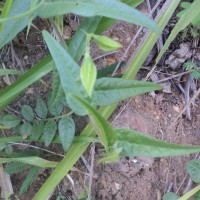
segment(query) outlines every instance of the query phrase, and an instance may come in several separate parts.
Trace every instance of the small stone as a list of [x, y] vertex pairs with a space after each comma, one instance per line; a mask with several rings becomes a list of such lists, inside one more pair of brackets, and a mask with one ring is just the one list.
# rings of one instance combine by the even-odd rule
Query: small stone
[[180, 108], [177, 106], [173, 106], [173, 110], [178, 113], [180, 113]]
[[24, 60], [27, 60], [28, 58], [28, 56], [26, 54], [24, 57]]
[[120, 190], [121, 189], [121, 185], [120, 184], [115, 182], [115, 186], [117, 190]]

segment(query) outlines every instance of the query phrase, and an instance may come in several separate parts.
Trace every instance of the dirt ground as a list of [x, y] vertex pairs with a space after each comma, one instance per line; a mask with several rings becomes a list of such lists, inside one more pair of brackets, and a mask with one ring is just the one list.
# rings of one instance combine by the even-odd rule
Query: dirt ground
[[[197, 155], [161, 158], [133, 157], [122, 158], [119, 163], [109, 164], [96, 164], [101, 154], [101, 147], [96, 146], [95, 151], [94, 176], [92, 186], [92, 198], [98, 200], [109, 200], [113, 199], [118, 200], [161, 200], [164, 193], [168, 191], [176, 192], [181, 195], [186, 187], [189, 179], [186, 172], [186, 165], [189, 160]], [[174, 123], [176, 118], [184, 108], [185, 100], [183, 95], [173, 80], [168, 80], [171, 92], [167, 93], [159, 92], [142, 95], [120, 103], [117, 109], [109, 120], [114, 127], [122, 127], [136, 130], [162, 140], [179, 144], [192, 145], [199, 145], [200, 129], [200, 98], [196, 99], [195, 104], [191, 109], [192, 120], [188, 120], [185, 116], [185, 114]], [[47, 48], [41, 36], [40, 30], [49, 28], [47, 21], [40, 20], [33, 23], [38, 27], [38, 30], [31, 27], [31, 31], [27, 41], [25, 38], [25, 32], [19, 34], [13, 43], [13, 47], [20, 61], [24, 70], [28, 69], [39, 60], [48, 54]], [[124, 48], [114, 54], [106, 56], [96, 60], [97, 67], [103, 66], [114, 63], [120, 58], [137, 31], [138, 27], [125, 23], [119, 22], [109, 29], [105, 34], [122, 43]], [[89, 176], [79, 172], [71, 172], [70, 176], [72, 180], [70, 181], [67, 177], [60, 183], [51, 199], [56, 199], [56, 195], [60, 194], [65, 196], [65, 199], [74, 199], [85, 192], [88, 182]], [[36, 93], [45, 99], [49, 88], [42, 84], [36, 83], [28, 89], [11, 105], [12, 109], [18, 110], [22, 104], [28, 103], [35, 105]], [[26, 200], [30, 200], [42, 184], [51, 171], [42, 171], [32, 187], [28, 191], [21, 199]], [[71, 37], [76, 29], [78, 22], [72, 19], [65, 22], [65, 31], [66, 37]], [[27, 173], [24, 173], [19, 176], [12, 176], [13, 185], [15, 192], [19, 191], [20, 184]], [[142, 32], [130, 51], [125, 60], [129, 59], [145, 32]], [[87, 174], [88, 172], [82, 161], [80, 161], [75, 165], [78, 169]], [[143, 68], [137, 76], [137, 79], [143, 79], [150, 70]], [[93, 59], [104, 54], [94, 46]], [[159, 72], [165, 74], [161, 76], [168, 77], [164, 66], [156, 68]], [[90, 149], [83, 155], [89, 164], [91, 157]], [[11, 65], [12, 61], [4, 56], [1, 61], [6, 65]], [[177, 48], [179, 48], [179, 44], [173, 44], [173, 49], [171, 49], [171, 53]], [[51, 83], [48, 75], [44, 80], [48, 85]], [[6, 86], [5, 80], [1, 80], [1, 89]], [[86, 124], [82, 124], [78, 127], [79, 133]], [[143, 12], [147, 12], [146, 6], [141, 7]], [[53, 150], [59, 151], [59, 147], [53, 146]], [[153, 66], [151, 61], [145, 67]], [[166, 57], [169, 57], [170, 51]], [[19, 68], [20, 64], [16, 63]], [[79, 124], [79, 120], [75, 123]]]

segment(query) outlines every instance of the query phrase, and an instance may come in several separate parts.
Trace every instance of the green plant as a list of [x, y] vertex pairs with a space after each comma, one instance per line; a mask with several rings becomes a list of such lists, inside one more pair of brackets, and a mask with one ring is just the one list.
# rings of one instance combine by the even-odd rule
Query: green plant
[[[22, 74], [18, 80], [0, 93], [0, 108], [4, 107], [17, 97], [24, 89], [48, 73], [53, 71], [52, 91], [49, 97], [48, 106], [39, 99], [35, 111], [41, 120], [45, 120], [47, 116], [47, 109], [55, 117], [47, 122], [43, 138], [40, 131], [38, 135], [34, 132], [26, 137], [10, 137], [0, 138], [0, 143], [16, 142], [37, 141], [44, 142], [48, 146], [51, 142], [62, 143], [64, 148], [67, 152], [66, 156], [59, 164], [55, 162], [45, 160], [35, 156], [22, 157], [17, 155], [11, 158], [6, 154], [6, 158], [0, 158], [0, 163], [13, 162], [18, 162], [44, 168], [55, 168], [55, 170], [35, 196], [34, 199], [45, 199], [52, 192], [54, 188], [68, 172], [87, 148], [91, 141], [99, 142], [105, 147], [105, 155], [100, 160], [100, 162], [110, 162], [117, 161], [120, 156], [141, 155], [160, 157], [161, 156], [171, 156], [188, 154], [200, 151], [200, 146], [190, 147], [167, 143], [142, 134], [132, 130], [120, 129], [113, 129], [107, 120], [116, 107], [118, 102], [136, 95], [151, 91], [156, 89], [159, 90], [160, 86], [152, 83], [137, 81], [132, 81], [144, 61], [150, 52], [159, 37], [159, 29], [163, 30], [180, 1], [172, 1], [167, 5], [164, 13], [157, 18], [158, 28], [154, 22], [125, 4], [135, 6], [142, 1], [129, 1], [123, 0], [122, 3], [113, 0], [99, 1], [95, 0], [86, 2], [85, 0], [74, 1], [70, 0], [57, 1], [43, 0], [39, 2], [28, 0], [15, 0], [12, 5], [9, 17], [0, 19], [0, 23], [5, 23], [4, 28], [0, 34], [0, 48], [10, 41], [19, 32], [26, 26], [31, 23], [35, 16], [46, 17], [52, 17], [69, 13], [74, 13], [86, 17], [80, 26], [72, 39], [68, 42], [68, 46], [59, 44], [48, 32], [43, 31], [43, 35], [52, 56], [44, 59], [38, 64], [26, 72]], [[108, 51], [120, 47], [120, 45], [109, 39], [98, 35], [116, 21], [114, 20], [123, 20], [145, 26], [158, 33], [150, 32], [134, 60], [129, 61], [129, 67], [121, 79], [117, 78], [99, 78], [94, 64], [90, 55], [89, 44], [92, 37], [101, 49]], [[71, 117], [66, 120], [63, 115], [58, 125], [60, 136], [56, 135], [57, 124], [55, 121], [62, 112], [63, 108], [63, 99], [75, 114], [81, 115], [88, 115], [91, 121], [80, 136], [74, 138], [74, 134], [69, 135], [62, 131], [68, 129], [74, 133], [74, 127]], [[22, 110], [23, 116], [27, 122], [22, 124], [19, 119], [15, 116], [14, 123], [2, 124], [2, 128], [13, 128], [20, 124], [23, 130], [22, 135], [31, 131], [33, 127], [37, 130], [33, 125], [35, 116], [33, 110], [30, 106], [26, 105]], [[56, 19], [56, 23], [58, 30], [62, 35], [62, 23], [60, 26], [60, 19]], [[81, 70], [78, 64], [84, 52], [85, 54]], [[27, 183], [32, 183], [32, 173]], [[197, 11], [191, 16], [196, 17]], [[33, 175], [37, 174], [37, 170], [34, 170]], [[189, 21], [187, 21], [183, 27], [185, 27]], [[97, 110], [98, 106], [102, 106], [101, 108]]]
[[187, 70], [193, 70], [192, 74], [195, 79], [199, 79], [200, 77], [200, 71], [197, 64], [191, 61], [187, 61], [187, 62], [183, 64], [183, 67]]

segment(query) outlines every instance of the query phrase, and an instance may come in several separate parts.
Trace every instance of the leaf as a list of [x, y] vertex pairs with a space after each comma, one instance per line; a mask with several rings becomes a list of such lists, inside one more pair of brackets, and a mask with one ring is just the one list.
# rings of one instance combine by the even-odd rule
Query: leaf
[[18, 75], [23, 73], [19, 70], [15, 70], [5, 69], [0, 69], [0, 76], [3, 76], [13, 74], [18, 74]]
[[179, 199], [179, 195], [178, 197], [175, 193], [171, 192], [168, 192], [165, 194], [164, 195], [162, 198], [162, 200], [178, 200]]
[[34, 122], [31, 130], [31, 134], [30, 135], [32, 139], [37, 140], [39, 139], [42, 134], [44, 130], [44, 123], [41, 121], [37, 122]]
[[56, 133], [57, 127], [57, 125], [55, 121], [53, 120], [49, 120], [45, 125], [44, 129], [43, 138], [45, 141], [45, 146], [49, 146], [53, 139]]
[[37, 99], [36, 108], [35, 110], [37, 115], [42, 119], [46, 118], [47, 116], [47, 111], [48, 113], [47, 107], [45, 103], [42, 99], [38, 98], [40, 99]]
[[101, 36], [93, 34], [92, 35], [92, 36], [99, 48], [103, 50], [104, 51], [111, 51], [116, 50], [122, 47], [123, 46], [119, 43], [106, 36]]
[[76, 96], [72, 94], [69, 94], [68, 97], [70, 100], [71, 101], [78, 101], [81, 105], [86, 108], [89, 114], [90, 118], [90, 119], [95, 129], [95, 130], [106, 150], [107, 152], [109, 148], [115, 141], [115, 136], [113, 130], [111, 126], [103, 117], [103, 116], [85, 101], [79, 97]]
[[94, 95], [96, 96], [97, 100], [97, 105], [103, 106], [106, 105], [112, 104], [131, 97], [148, 92], [155, 90], [159, 90], [162, 88], [157, 84], [148, 82], [138, 81], [126, 80], [118, 78], [101, 78], [96, 81], [95, 87], [95, 91]]
[[[107, 66], [103, 68], [98, 69], [97, 72], [97, 79], [98, 79], [108, 76], [110, 74], [112, 74], [118, 64], [119, 63], [114, 63], [116, 64], [112, 64]], [[123, 61], [120, 65], [119, 69], [126, 63], [124, 62]]]
[[49, 96], [48, 101], [48, 105], [49, 111], [53, 116], [57, 116], [57, 115], [61, 114], [61, 113], [63, 110], [63, 106], [61, 102], [61, 100], [64, 95], [65, 98], [65, 95], [61, 84], [60, 83], [60, 78], [58, 73], [55, 69], [53, 72], [52, 89], [52, 91], [50, 95]]
[[75, 124], [72, 118], [70, 117], [66, 117], [68, 118], [63, 118], [59, 121], [58, 128], [61, 142], [64, 149], [64, 151], [66, 151], [67, 152], [71, 145], [73, 141], [75, 133]]
[[24, 118], [29, 121], [33, 121], [34, 120], [34, 116], [33, 109], [32, 110], [31, 106], [27, 105], [23, 105], [21, 108], [21, 112]]
[[16, 115], [9, 114], [4, 116], [3, 116], [0, 121], [0, 124], [8, 128], [13, 128], [19, 125], [21, 121]]
[[197, 183], [200, 183], [200, 160], [198, 160], [192, 159], [194, 160], [190, 160], [187, 164], [187, 170], [192, 180]]
[[122, 150], [121, 148], [117, 149], [115, 151], [111, 152], [109, 152], [105, 157], [101, 158], [98, 162], [98, 164], [103, 163], [109, 163], [118, 162], [120, 158], [120, 154]]
[[195, 153], [200, 151], [200, 146], [184, 146], [176, 144], [174, 144], [162, 141], [159, 140], [154, 138], [147, 135], [142, 134], [136, 131], [127, 129], [115, 129], [116, 136], [117, 138], [115, 143], [114, 148], [119, 149], [117, 148], [122, 148], [121, 156], [144, 156], [157, 157], [174, 156], [185, 155]]
[[23, 136], [24, 135], [31, 135], [31, 133], [32, 127], [30, 123], [25, 123], [21, 126], [20, 130], [20, 134]]
[[[102, 17], [102, 18], [96, 31], [94, 32], [97, 34], [99, 34], [105, 31], [111, 26], [116, 23], [116, 20], [114, 19], [109, 18], [105, 17]], [[142, 3], [145, 0], [121, 0], [120, 2], [124, 3], [132, 7], [135, 7]]]
[[[64, 90], [65, 95], [67, 98], [68, 93], [72, 93], [85, 98], [85, 100], [88, 96], [82, 84], [80, 76], [80, 68], [78, 65], [66, 51], [47, 31], [43, 31], [43, 36], [51, 53], [56, 65], [58, 72], [60, 76], [62, 86]], [[79, 105], [72, 104], [79, 109], [76, 110], [79, 111], [78, 115], [84, 115], [86, 114], [86, 110], [80, 107], [82, 106]]]
[[8, 145], [5, 147], [5, 151], [8, 155], [13, 153], [13, 149], [12, 145]]
[[81, 96], [84, 90], [81, 82], [80, 75], [80, 68], [78, 65], [71, 57], [66, 51], [47, 31], [43, 31], [43, 36], [46, 42], [52, 56], [56, 65], [58, 72], [60, 76], [61, 82], [66, 96], [67, 93], [73, 93]]
[[12, 164], [6, 165], [6, 166], [4, 170], [7, 174], [17, 174], [31, 167], [29, 166], [31, 165], [23, 164], [25, 163], [15, 162], [10, 163]]
[[21, 195], [26, 192], [26, 191], [30, 186], [36, 178], [38, 176], [40, 169], [39, 167], [32, 167], [32, 168], [27, 175], [26, 178], [23, 183], [20, 189], [20, 190], [19, 194]]
[[93, 95], [92, 94], [93, 89], [96, 79], [97, 74], [97, 70], [95, 65], [90, 55], [89, 49], [87, 49], [85, 54], [84, 57], [81, 68], [80, 74], [81, 80], [89, 96]]
[[200, 192], [199, 190], [196, 194], [195, 192], [194, 199], [195, 200], [199, 200], [200, 198]]
[[48, 18], [54, 16], [62, 15], [70, 13], [72, 13], [83, 16], [87, 17], [98, 16], [104, 16], [110, 18], [116, 19], [117, 20], [121, 20], [147, 27], [154, 31], [159, 32], [159, 30], [155, 23], [147, 17], [135, 9], [128, 6], [127, 5], [117, 1], [113, 0], [106, 0], [102, 1], [96, 0], [91, 0], [87, 1], [83, 0], [60, 0], [59, 2], [57, 1], [50, 1], [46, 2], [44, 6], [43, 6], [39, 9], [38, 14], [41, 17]]
[[97, 16], [98, 17], [93, 17], [85, 18], [74, 35], [71, 41], [70, 42], [68, 51], [72, 58], [77, 62], [80, 60], [85, 51], [86, 47], [86, 34], [84, 33], [93, 33], [97, 28], [101, 19], [101, 17]]
[[6, 146], [6, 144], [4, 143], [0, 143], [0, 151], [4, 150]]
[[56, 167], [58, 163], [57, 162], [49, 161], [35, 156], [31, 156], [29, 157], [13, 158], [0, 158], [0, 162], [1, 164], [11, 162], [18, 162], [26, 164], [35, 166], [43, 168], [52, 168]]

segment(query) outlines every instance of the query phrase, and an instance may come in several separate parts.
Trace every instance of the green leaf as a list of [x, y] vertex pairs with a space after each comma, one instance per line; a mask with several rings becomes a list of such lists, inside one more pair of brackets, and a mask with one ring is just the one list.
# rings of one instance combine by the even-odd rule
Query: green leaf
[[61, 84], [60, 83], [60, 78], [58, 73], [55, 69], [53, 72], [52, 89], [52, 91], [50, 95], [49, 94], [48, 103], [48, 107], [49, 111], [53, 116], [57, 116], [57, 115], [61, 114], [61, 111], [62, 113], [64, 107], [63, 106], [61, 102], [61, 98], [62, 99], [64, 95], [65, 98], [65, 95]]
[[0, 143], [0, 151], [4, 150], [6, 146], [6, 144], [4, 143]]
[[3, 76], [13, 74], [19, 74], [17, 75], [22, 74], [22, 71], [18, 70], [16, 70], [4, 69], [0, 69], [0, 76]]
[[[108, 76], [110, 74], [112, 74], [118, 64], [119, 63], [114, 63], [116, 64], [112, 64], [107, 66], [103, 68], [98, 69], [97, 72], [97, 79], [98, 79]], [[121, 68], [125, 63], [126, 62], [122, 62], [119, 67], [120, 70]]]
[[194, 199], [195, 200], [199, 200], [200, 198], [200, 192], [199, 190], [196, 194], [195, 192]]
[[[85, 100], [88, 96], [81, 81], [80, 74], [80, 68], [78, 65], [66, 51], [47, 31], [43, 31], [43, 35], [49, 49], [52, 55], [56, 65], [58, 72], [60, 76], [62, 86], [64, 90], [65, 95], [67, 98], [68, 93], [72, 93], [85, 98]], [[84, 115], [86, 114], [86, 110], [81, 107], [80, 105], [75, 105], [73, 102], [73, 104], [77, 109], [79, 115]]]
[[40, 99], [37, 99], [36, 108], [35, 110], [37, 115], [41, 118], [43, 119], [47, 117], [47, 111], [48, 113], [47, 107], [45, 103], [42, 99], [38, 98]]
[[192, 180], [197, 183], [200, 183], [200, 160], [198, 160], [192, 159], [194, 160], [190, 160], [187, 164], [187, 170]]
[[19, 125], [21, 121], [20, 118], [19, 118], [15, 115], [9, 114], [4, 116], [3, 116], [0, 121], [0, 124], [8, 128], [13, 128]]
[[5, 147], [5, 151], [8, 155], [13, 153], [13, 149], [12, 145], [8, 145]]
[[37, 140], [39, 139], [42, 134], [44, 130], [44, 123], [41, 121], [37, 122], [34, 122], [31, 130], [31, 134], [30, 135], [32, 139]]
[[84, 57], [81, 68], [80, 74], [81, 80], [89, 96], [91, 96], [93, 91], [93, 89], [96, 79], [97, 74], [97, 70], [95, 65], [90, 55], [89, 49], [87, 49], [85, 54]]
[[29, 166], [31, 165], [23, 164], [25, 163], [15, 162], [10, 163], [12, 164], [6, 165], [6, 168], [5, 166], [4, 171], [8, 174], [17, 174], [31, 167]]
[[171, 192], [168, 192], [165, 194], [164, 195], [162, 198], [162, 200], [178, 200], [179, 199], [179, 195], [178, 197], [175, 193]]
[[69, 94], [68, 97], [70, 100], [71, 101], [77, 101], [88, 111], [90, 118], [91, 121], [95, 129], [95, 130], [106, 150], [107, 152], [109, 148], [115, 141], [115, 135], [113, 130], [111, 126], [103, 117], [98, 111], [91, 106], [84, 100], [79, 97], [76, 96], [72, 94]]
[[78, 65], [71, 57], [61, 45], [46, 31], [43, 31], [43, 36], [46, 42], [52, 56], [56, 65], [58, 72], [60, 76], [61, 81], [65, 94], [69, 93], [73, 93], [81, 96], [83, 92], [83, 88], [80, 77], [80, 68]]
[[56, 167], [58, 163], [57, 162], [49, 161], [35, 156], [31, 156], [29, 157], [13, 158], [0, 158], [0, 162], [1, 164], [5, 163], [14, 162], [18, 162], [26, 164], [35, 166], [43, 168], [52, 168]]
[[38, 176], [40, 169], [39, 167], [32, 167], [32, 168], [27, 175], [26, 178], [23, 183], [20, 189], [20, 190], [19, 194], [21, 195], [26, 192], [26, 191], [30, 186], [36, 178]]
[[106, 36], [103, 36], [92, 34], [92, 36], [99, 48], [103, 50], [104, 51], [111, 51], [116, 50], [122, 47], [123, 46], [119, 43]]
[[144, 15], [135, 9], [128, 6], [127, 5], [117, 1], [113, 0], [103, 0], [105, 1], [93, 0], [88, 1], [82, 0], [60, 0], [59, 2], [57, 1], [49, 1], [45, 3], [45, 5], [40, 8], [38, 14], [41, 17], [49, 18], [49, 17], [67, 14], [68, 13], [73, 13], [79, 15], [86, 16], [84, 17], [100, 16], [104, 16], [109, 18], [113, 18], [113, 19], [126, 21], [132, 23], [150, 28], [154, 31], [159, 32], [159, 30], [157, 26], [154, 22]]
[[200, 70], [196, 69], [194, 69], [192, 73], [192, 74], [195, 79], [199, 79], [200, 77]]
[[103, 106], [105, 105], [109, 105], [120, 101], [134, 96], [155, 90], [159, 90], [162, 88], [157, 84], [149, 82], [138, 81], [126, 80], [118, 78], [101, 78], [96, 81], [95, 87], [95, 91], [94, 95], [96, 96], [97, 100], [97, 105]]
[[61, 142], [63, 147], [66, 152], [67, 152], [71, 145], [73, 141], [75, 134], [75, 125], [74, 120], [70, 117], [66, 117], [68, 118], [63, 118], [59, 121], [58, 128]]
[[24, 135], [31, 135], [31, 133], [32, 127], [30, 123], [25, 123], [21, 126], [20, 130], [20, 134], [23, 136]]
[[115, 129], [116, 136], [117, 138], [114, 146], [116, 149], [121, 148], [123, 149], [121, 153], [121, 156], [144, 156], [157, 157], [174, 156], [185, 155], [200, 152], [200, 146], [184, 146], [176, 144], [174, 144], [162, 141], [159, 140], [154, 138], [147, 135], [142, 134], [136, 131], [127, 129]]
[[101, 17], [97, 16], [98, 17], [93, 17], [85, 18], [74, 35], [71, 41], [70, 42], [68, 51], [72, 58], [77, 62], [80, 60], [85, 51], [86, 47], [86, 34], [84, 33], [93, 33], [97, 28], [101, 19]]
[[21, 108], [21, 112], [24, 118], [29, 121], [33, 121], [34, 119], [34, 113], [32, 107], [28, 105], [23, 105]]
[[110, 152], [104, 157], [99, 160], [98, 163], [109, 163], [118, 162], [120, 158], [120, 154], [122, 150], [122, 148], [117, 149], [115, 151], [111, 152]]
[[57, 128], [57, 125], [55, 121], [53, 120], [49, 120], [45, 125], [44, 129], [43, 138], [45, 141], [45, 146], [49, 146], [55, 136]]
[[[99, 34], [105, 31], [111, 26], [116, 23], [116, 20], [114, 19], [109, 18], [105, 17], [102, 17], [102, 18], [96, 31], [94, 32], [97, 34]], [[142, 3], [145, 0], [121, 0], [120, 2], [124, 3], [132, 7], [135, 7]]]

